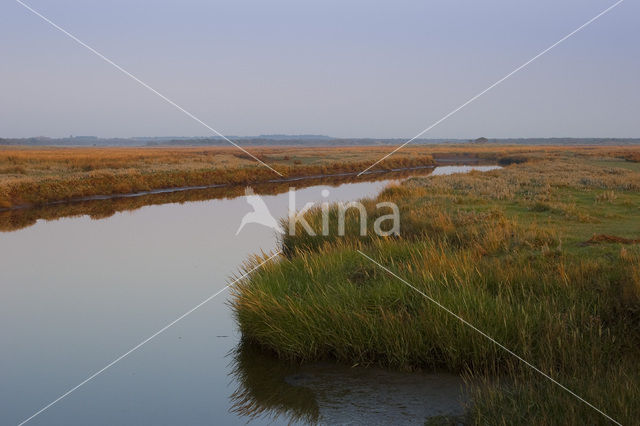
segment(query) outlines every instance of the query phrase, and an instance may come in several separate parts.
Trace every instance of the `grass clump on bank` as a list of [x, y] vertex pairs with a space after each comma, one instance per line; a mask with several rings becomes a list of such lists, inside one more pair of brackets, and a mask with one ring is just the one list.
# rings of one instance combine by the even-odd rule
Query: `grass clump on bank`
[[[283, 240], [288, 258], [260, 270], [236, 288], [233, 304], [244, 338], [276, 352], [280, 357], [304, 361], [330, 359], [352, 364], [372, 364], [401, 369], [447, 368], [485, 383], [475, 394], [469, 417], [477, 424], [608, 424], [606, 418], [539, 374], [433, 303], [359, 254], [358, 248], [432, 298], [625, 425], [640, 419], [640, 372], [636, 365], [640, 352], [640, 246], [592, 238], [594, 234], [611, 235], [632, 240], [640, 236], [640, 172], [616, 165], [625, 160], [557, 158], [513, 165], [494, 172], [414, 179], [386, 190], [377, 199], [397, 202], [401, 213], [401, 236], [397, 238], [359, 237], [357, 216], [347, 216], [347, 237], [286, 236]], [[308, 222], [320, 224], [317, 210]]]

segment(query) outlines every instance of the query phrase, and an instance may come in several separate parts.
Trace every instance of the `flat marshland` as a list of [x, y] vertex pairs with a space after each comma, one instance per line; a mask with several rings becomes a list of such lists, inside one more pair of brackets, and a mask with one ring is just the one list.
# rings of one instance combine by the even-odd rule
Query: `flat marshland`
[[[226, 184], [257, 184], [281, 177], [257, 162], [247, 154], [233, 147], [191, 147], [85, 148], [0, 146], [0, 209], [29, 205], [38, 205], [99, 195], [111, 195], [135, 193], [159, 189]], [[286, 177], [296, 177], [323, 174], [335, 174], [361, 171], [391, 151], [391, 146], [366, 146], [362, 147], [307, 148], [297, 147], [252, 147], [248, 149], [252, 154], [272, 167]], [[565, 151], [567, 147], [436, 145], [407, 147], [375, 166], [372, 170], [383, 170], [430, 165], [435, 161], [461, 158], [494, 161], [517, 162], [528, 156], [544, 156]], [[637, 150], [627, 147], [591, 147], [578, 150], [593, 155], [612, 153], [622, 156], [640, 156]]]
[[[160, 189], [223, 184], [253, 184], [279, 178], [277, 174], [260, 164], [248, 154], [236, 148], [203, 147], [193, 148], [60, 148], [0, 147], [0, 209], [26, 205], [41, 205], [46, 203], [100, 195], [126, 194]], [[286, 177], [359, 172], [390, 151], [388, 147], [342, 148], [277, 148], [250, 148], [251, 153]], [[433, 163], [433, 157], [423, 148], [408, 150], [381, 163], [376, 169], [402, 168], [429, 165]]]
[[[310, 237], [300, 229], [295, 236], [285, 235], [281, 241], [287, 257], [264, 266], [234, 288], [233, 308], [244, 338], [285, 358], [298, 361], [335, 360], [351, 365], [375, 365], [404, 370], [444, 369], [465, 375], [476, 388], [465, 421], [471, 424], [611, 424], [610, 420], [528, 366], [360, 254], [360, 250], [415, 287], [622, 424], [635, 424], [640, 416], [640, 246], [640, 169], [638, 149], [533, 149], [501, 154], [505, 168], [489, 172], [415, 178], [385, 189], [376, 199], [363, 201], [369, 213], [367, 237], [359, 237], [359, 216], [353, 208], [346, 217], [346, 237], [337, 237], [333, 228], [329, 236]], [[375, 216], [389, 213], [374, 208], [378, 201], [395, 201], [401, 213], [399, 237], [375, 237], [372, 229]], [[322, 221], [320, 209], [307, 214], [307, 220], [319, 231]], [[336, 225], [337, 207], [330, 209], [330, 224]], [[479, 155], [489, 155], [490, 148], [479, 148]]]

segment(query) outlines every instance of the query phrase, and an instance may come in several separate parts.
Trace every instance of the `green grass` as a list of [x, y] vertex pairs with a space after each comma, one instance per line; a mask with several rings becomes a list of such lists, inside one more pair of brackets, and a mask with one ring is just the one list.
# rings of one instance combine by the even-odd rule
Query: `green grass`
[[[444, 368], [484, 383], [477, 391], [469, 415], [474, 424], [608, 424], [606, 418], [533, 370], [427, 299], [356, 252], [358, 248], [455, 313], [623, 424], [633, 424], [640, 416], [640, 369], [636, 366], [640, 355], [640, 246], [617, 244], [584, 244], [596, 233], [632, 239], [640, 237], [640, 172], [574, 158], [557, 158], [512, 166], [486, 173], [414, 179], [389, 189], [365, 204], [373, 215], [376, 201], [389, 200], [398, 203], [401, 213], [401, 236], [397, 238], [359, 237], [356, 214], [347, 217], [347, 236], [310, 237], [302, 233], [282, 239], [287, 258], [258, 271], [236, 289], [233, 306], [244, 337], [288, 359], [303, 361], [330, 359], [351, 364], [378, 365], [406, 370]], [[309, 220], [319, 229], [320, 218], [317, 210]]]
[[597, 158], [588, 162], [588, 164], [604, 167], [619, 168], [635, 171], [640, 171], [640, 162], [635, 162], [627, 161], [623, 159], [615, 158]]

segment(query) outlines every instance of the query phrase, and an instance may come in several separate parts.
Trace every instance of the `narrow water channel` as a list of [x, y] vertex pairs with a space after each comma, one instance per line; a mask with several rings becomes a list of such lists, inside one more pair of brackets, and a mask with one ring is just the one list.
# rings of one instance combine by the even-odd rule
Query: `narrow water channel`
[[[277, 249], [276, 235], [270, 228], [250, 223], [236, 236], [242, 215], [252, 210], [238, 191], [208, 198], [207, 194], [185, 199], [148, 201], [148, 205], [125, 206], [85, 204], [82, 211], [70, 206], [4, 217], [0, 235], [0, 370], [0, 424], [17, 424], [225, 286], [250, 254]], [[354, 423], [422, 424], [429, 416], [462, 414], [465, 395], [461, 379], [447, 374], [401, 374], [380, 370], [321, 364], [298, 366], [284, 364], [253, 348], [243, 347], [227, 302], [227, 292], [215, 298], [29, 422], [44, 425], [182, 424], [187, 425], [224, 424]], [[309, 201], [348, 201], [375, 195], [396, 177], [381, 180], [311, 186], [296, 190], [296, 206], [301, 207]], [[285, 217], [288, 207], [287, 192], [262, 197], [275, 217]], [[468, 171], [447, 167], [447, 173]], [[329, 198], [322, 197], [322, 190], [329, 190]]]

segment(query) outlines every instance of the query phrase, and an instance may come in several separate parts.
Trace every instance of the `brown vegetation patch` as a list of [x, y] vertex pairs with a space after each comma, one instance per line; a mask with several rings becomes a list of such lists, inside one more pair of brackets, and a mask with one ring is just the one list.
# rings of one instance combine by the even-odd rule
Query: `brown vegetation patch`
[[[50, 202], [93, 196], [141, 192], [158, 189], [219, 184], [253, 184], [278, 178], [272, 171], [258, 164], [252, 157], [233, 148], [222, 147], [84, 148], [38, 147], [0, 147], [0, 209], [23, 205], [40, 205]], [[548, 160], [556, 163], [553, 172], [567, 175], [565, 181], [570, 185], [619, 191], [634, 190], [640, 186], [639, 180], [615, 165], [604, 172], [602, 168], [591, 170], [584, 176], [580, 176], [575, 163], [579, 158], [607, 159], [624, 163], [623, 159], [634, 161], [640, 157], [640, 148], [633, 146], [609, 147], [526, 146], [520, 145], [442, 145], [409, 145], [377, 165], [372, 170], [384, 170], [429, 165], [442, 158], [444, 162], [486, 162], [508, 164], [532, 163], [537, 165], [537, 182], [542, 186], [534, 191], [544, 191], [544, 184], [548, 179]], [[287, 177], [295, 177], [333, 173], [360, 172], [390, 152], [393, 147], [385, 146], [346, 147], [251, 147], [251, 154], [270, 165]], [[506, 182], [489, 183], [483, 193], [494, 198], [508, 199], [518, 194], [519, 178], [515, 171]], [[462, 180], [456, 179], [460, 189], [475, 190]], [[602, 201], [612, 201], [604, 195]]]
[[632, 244], [640, 244], [640, 239], [630, 239], [616, 236], [612, 235], [603, 234], [595, 235], [584, 243], [584, 245], [596, 244], [603, 243], [611, 243]]

